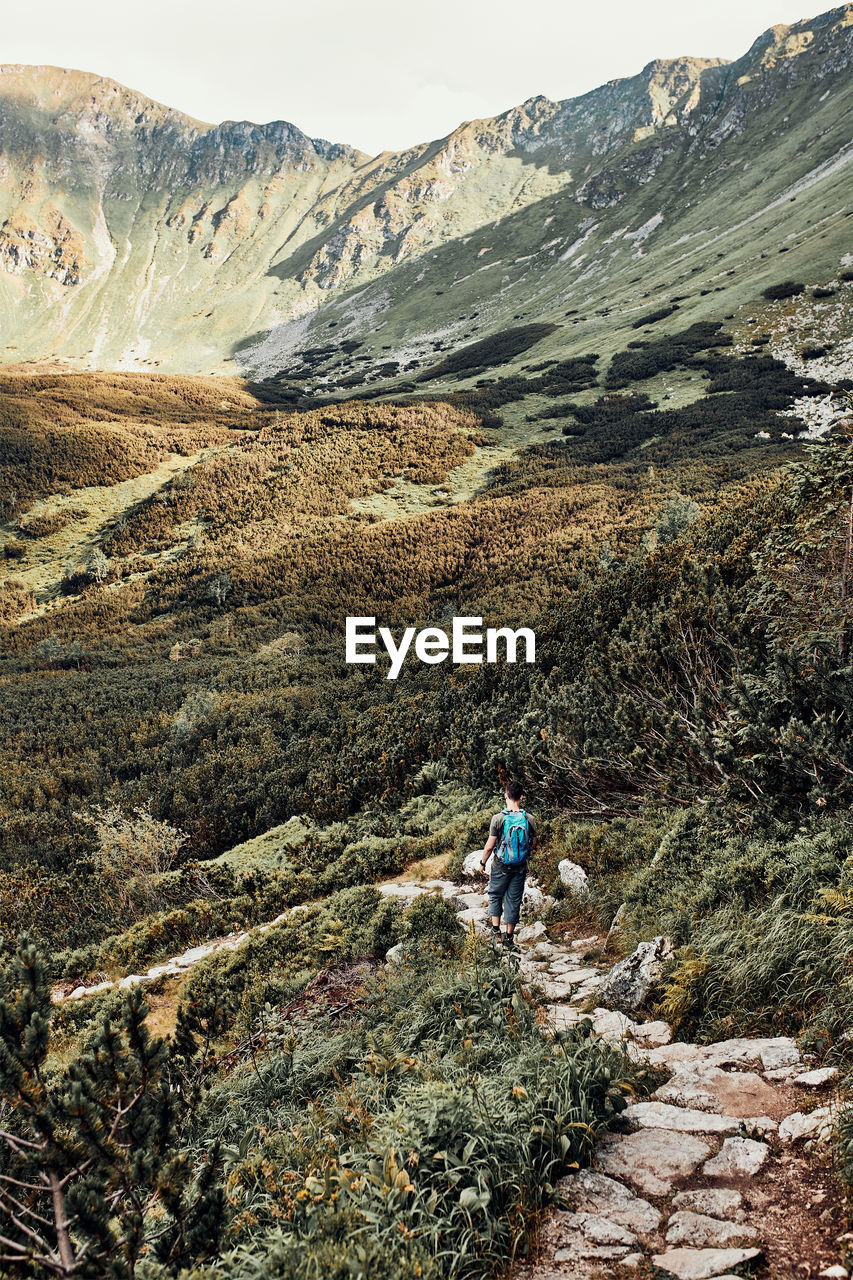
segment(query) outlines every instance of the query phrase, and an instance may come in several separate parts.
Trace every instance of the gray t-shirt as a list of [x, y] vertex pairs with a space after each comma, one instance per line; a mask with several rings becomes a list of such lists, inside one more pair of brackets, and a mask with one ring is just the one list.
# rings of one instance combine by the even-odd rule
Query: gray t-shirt
[[[489, 838], [494, 837], [499, 844], [502, 836], [505, 814], [505, 810], [494, 815], [490, 821]], [[524, 810], [522, 810], [527, 816], [529, 832], [531, 843], [536, 836], [537, 830], [535, 821], [532, 816]]]

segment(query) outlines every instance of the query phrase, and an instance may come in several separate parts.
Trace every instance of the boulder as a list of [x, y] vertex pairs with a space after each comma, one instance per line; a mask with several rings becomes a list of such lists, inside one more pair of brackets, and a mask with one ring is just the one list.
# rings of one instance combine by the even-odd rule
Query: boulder
[[640, 1023], [633, 1023], [631, 1032], [632, 1038], [637, 1044], [649, 1046], [659, 1046], [667, 1044], [672, 1039], [672, 1030], [668, 1023], [661, 1021], [651, 1021]]
[[520, 910], [521, 918], [526, 920], [532, 917], [542, 910], [545, 904], [545, 896], [542, 890], [535, 881], [528, 879], [525, 884]]
[[619, 907], [612, 921], [606, 937], [605, 946], [607, 949], [617, 944], [624, 930], [624, 920], [627, 909], [627, 903], [622, 903]]
[[779, 1126], [778, 1135], [780, 1142], [793, 1144], [807, 1138], [820, 1140], [826, 1140], [831, 1134], [833, 1123], [833, 1108], [823, 1105], [808, 1113], [795, 1112], [784, 1119]]
[[397, 966], [402, 963], [403, 955], [403, 947], [402, 943], [398, 943], [387, 951], [385, 957], [386, 964], [393, 966]]
[[633, 1013], [645, 1002], [652, 990], [659, 982], [666, 962], [672, 954], [673, 948], [671, 940], [661, 935], [651, 940], [641, 943], [632, 954], [616, 964], [607, 974], [599, 992], [599, 999], [603, 1005]]
[[582, 867], [568, 859], [563, 859], [558, 864], [558, 872], [561, 883], [573, 894], [580, 897], [586, 896], [589, 890], [587, 874]]
[[[483, 853], [482, 849], [470, 852], [465, 858], [463, 862], [462, 871], [463, 876], [468, 877], [479, 876], [483, 874], [480, 865]], [[492, 855], [490, 855], [486, 862], [486, 869], [485, 874], [489, 874], [491, 870], [492, 860]]]
[[611, 1042], [618, 1042], [626, 1038], [636, 1025], [626, 1015], [613, 1010], [601, 1009], [594, 1009], [592, 1016], [592, 1027], [594, 1033]]
[[520, 943], [536, 943], [546, 935], [546, 926], [540, 921], [536, 921], [535, 923], [522, 926], [516, 929], [516, 940]]

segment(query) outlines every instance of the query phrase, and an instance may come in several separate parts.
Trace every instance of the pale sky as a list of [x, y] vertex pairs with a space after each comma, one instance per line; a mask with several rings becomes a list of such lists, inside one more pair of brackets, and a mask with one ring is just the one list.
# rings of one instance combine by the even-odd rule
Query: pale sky
[[262, 0], [133, 0], [40, 0], [35, 8], [22, 4], [5, 7], [0, 58], [4, 63], [37, 63], [71, 67], [109, 76], [166, 104], [208, 121], [286, 119], [313, 136], [351, 144], [371, 153], [441, 137], [464, 120], [496, 114], [541, 92], [554, 100], [575, 96], [614, 78], [634, 75], [653, 58], [686, 55], [735, 59], [769, 26], [813, 16], [831, 6], [818, 3], [805, 10], [790, 0], [716, 0], [706, 5], [677, 0], [457, 0]]

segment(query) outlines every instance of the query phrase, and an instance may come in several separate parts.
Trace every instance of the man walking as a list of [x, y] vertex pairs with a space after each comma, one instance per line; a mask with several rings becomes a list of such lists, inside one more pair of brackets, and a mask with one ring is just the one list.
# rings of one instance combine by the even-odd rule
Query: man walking
[[484, 874], [489, 855], [494, 851], [489, 884], [489, 911], [493, 943], [500, 944], [501, 938], [500, 922], [502, 913], [507, 927], [503, 945], [510, 951], [515, 950], [514, 931], [519, 920], [521, 903], [530, 857], [536, 843], [536, 825], [534, 819], [521, 808], [523, 789], [519, 782], [513, 780], [504, 788], [505, 808], [491, 819], [488, 840], [482, 852], [480, 866]]

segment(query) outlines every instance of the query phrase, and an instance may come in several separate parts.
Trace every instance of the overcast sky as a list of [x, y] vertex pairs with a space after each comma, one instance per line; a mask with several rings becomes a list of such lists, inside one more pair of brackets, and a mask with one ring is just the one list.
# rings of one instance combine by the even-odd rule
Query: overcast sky
[[815, 4], [805, 11], [789, 0], [723, 0], [695, 5], [682, 0], [527, 0], [242, 0], [147, 0], [145, 5], [118, 0], [40, 0], [35, 8], [22, 4], [5, 7], [0, 56], [4, 62], [53, 64], [107, 75], [201, 119], [289, 120], [311, 135], [346, 142], [373, 153], [443, 136], [463, 120], [495, 114], [541, 92], [554, 99], [576, 96], [610, 79], [634, 74], [653, 58], [685, 55], [736, 59], [768, 25], [794, 22], [831, 6]]

